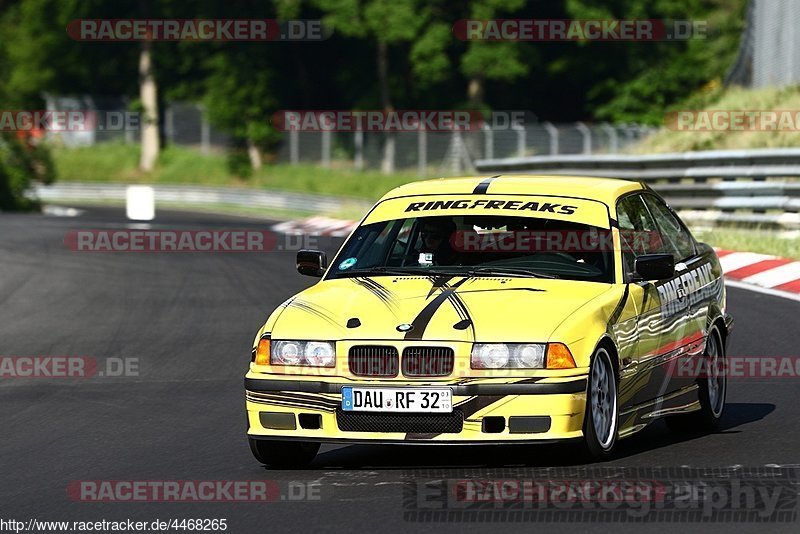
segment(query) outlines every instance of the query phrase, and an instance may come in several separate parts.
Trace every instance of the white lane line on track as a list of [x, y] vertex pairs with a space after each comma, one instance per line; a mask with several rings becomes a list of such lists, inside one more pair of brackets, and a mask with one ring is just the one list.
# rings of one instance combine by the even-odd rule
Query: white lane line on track
[[800, 279], [800, 261], [787, 264], [763, 271], [745, 278], [740, 281], [770, 288]]
[[726, 279], [725, 284], [726, 286], [755, 292], [777, 297], [783, 298], [800, 302], [800, 294], [796, 294], [784, 291], [781, 291], [763, 287], [728, 279]]

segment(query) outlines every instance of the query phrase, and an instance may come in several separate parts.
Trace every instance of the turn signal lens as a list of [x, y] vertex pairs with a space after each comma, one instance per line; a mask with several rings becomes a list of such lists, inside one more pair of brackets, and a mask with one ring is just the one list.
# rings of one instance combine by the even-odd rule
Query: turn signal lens
[[259, 340], [257, 348], [255, 360], [255, 365], [268, 365], [270, 362], [270, 338], [263, 338]]
[[548, 343], [546, 361], [547, 362], [546, 367], [549, 369], [560, 369], [575, 368], [576, 366], [575, 362], [571, 353], [567, 346], [562, 343]]

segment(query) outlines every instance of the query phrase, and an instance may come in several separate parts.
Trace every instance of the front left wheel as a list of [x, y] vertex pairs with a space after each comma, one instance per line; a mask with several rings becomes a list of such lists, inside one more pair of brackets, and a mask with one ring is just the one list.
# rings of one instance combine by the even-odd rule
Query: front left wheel
[[280, 441], [260, 440], [248, 438], [251, 451], [256, 460], [271, 467], [292, 469], [293, 468], [302, 468], [308, 466], [314, 459], [320, 447], [320, 443], [306, 442]]
[[584, 444], [589, 456], [593, 459], [603, 459], [611, 456], [617, 439], [618, 429], [618, 409], [616, 376], [610, 355], [607, 349], [600, 346], [593, 355], [590, 369], [583, 428]]

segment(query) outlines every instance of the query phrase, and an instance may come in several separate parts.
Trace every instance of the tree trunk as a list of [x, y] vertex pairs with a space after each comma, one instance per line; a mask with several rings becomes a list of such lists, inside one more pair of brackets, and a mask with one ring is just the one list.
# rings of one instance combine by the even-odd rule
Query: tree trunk
[[471, 107], [476, 110], [480, 110], [483, 106], [484, 100], [484, 78], [476, 76], [469, 80], [468, 89], [468, 100]]
[[[389, 87], [388, 70], [388, 46], [385, 41], [379, 40], [377, 50], [377, 64], [380, 92], [381, 104], [385, 113], [390, 113], [394, 111]], [[395, 148], [396, 140], [394, 132], [387, 132], [383, 135], [385, 136], [384, 151], [381, 167], [382, 174], [392, 174], [395, 170]]]
[[251, 139], [247, 139], [247, 150], [251, 165], [254, 170], [258, 170], [262, 168], [263, 162], [262, 156], [260, 151], [256, 143]]
[[[469, 106], [469, 110], [473, 112], [482, 112], [486, 113], [484, 101], [485, 91], [485, 81], [483, 77], [478, 75], [471, 78], [468, 83], [467, 94]], [[482, 157], [487, 157], [482, 150], [481, 143], [487, 134], [476, 130], [475, 132], [465, 132], [463, 138], [464, 145], [469, 155], [482, 155]], [[486, 114], [485, 119], [490, 118]]]
[[147, 172], [152, 171], [158, 158], [160, 146], [158, 103], [158, 95], [153, 66], [152, 53], [152, 41], [144, 40], [141, 44], [139, 62], [139, 78], [140, 98], [143, 109], [143, 117], [141, 121], [141, 150], [140, 169]]

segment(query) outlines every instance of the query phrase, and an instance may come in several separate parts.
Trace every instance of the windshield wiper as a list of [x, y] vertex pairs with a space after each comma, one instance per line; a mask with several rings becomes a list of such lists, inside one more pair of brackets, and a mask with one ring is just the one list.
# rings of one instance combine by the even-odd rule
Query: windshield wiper
[[449, 273], [427, 268], [399, 267], [375, 266], [377, 267], [359, 269], [347, 271], [342, 271], [338, 274], [356, 274], [361, 275], [378, 274], [401, 275], [450, 275], [454, 273]]
[[559, 276], [549, 273], [544, 273], [521, 268], [497, 266], [484, 266], [472, 269], [467, 272], [468, 275], [475, 276], [480, 274], [497, 275], [517, 275], [535, 278], [559, 279]]

